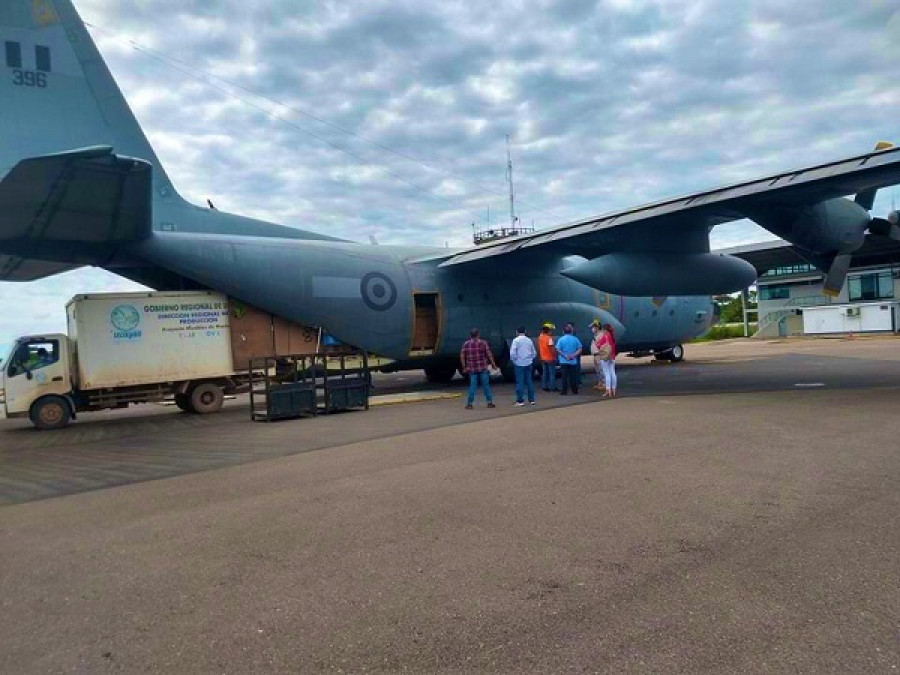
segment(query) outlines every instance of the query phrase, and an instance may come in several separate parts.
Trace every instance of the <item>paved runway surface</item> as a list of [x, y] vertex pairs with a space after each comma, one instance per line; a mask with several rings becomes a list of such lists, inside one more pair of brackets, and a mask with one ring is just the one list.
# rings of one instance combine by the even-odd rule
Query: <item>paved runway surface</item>
[[[689, 347], [687, 363], [669, 367], [645, 361], [620, 364], [620, 400], [542, 395], [536, 408], [512, 408], [510, 389], [499, 386], [497, 410], [464, 411], [458, 399], [389, 406], [363, 412], [273, 424], [252, 423], [240, 401], [220, 415], [197, 417], [157, 408], [89, 416], [62, 433], [35, 433], [19, 422], [0, 422], [0, 515], [2, 594], [0, 662], [8, 673], [83, 670], [243, 672], [254, 670], [438, 670], [706, 672], [895, 672], [900, 666], [899, 424], [900, 341], [887, 339], [722, 343]], [[382, 391], [411, 383], [396, 377], [380, 381]]]

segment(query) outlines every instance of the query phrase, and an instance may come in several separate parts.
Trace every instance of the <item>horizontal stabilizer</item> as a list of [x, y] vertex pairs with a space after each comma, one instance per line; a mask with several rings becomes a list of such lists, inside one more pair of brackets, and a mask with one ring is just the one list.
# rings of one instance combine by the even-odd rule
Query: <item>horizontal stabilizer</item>
[[21, 160], [0, 182], [0, 280], [28, 281], [84, 265], [99, 265], [109, 260], [120, 246], [149, 236], [151, 229], [151, 165], [141, 160], [114, 155], [109, 146], [100, 146]]

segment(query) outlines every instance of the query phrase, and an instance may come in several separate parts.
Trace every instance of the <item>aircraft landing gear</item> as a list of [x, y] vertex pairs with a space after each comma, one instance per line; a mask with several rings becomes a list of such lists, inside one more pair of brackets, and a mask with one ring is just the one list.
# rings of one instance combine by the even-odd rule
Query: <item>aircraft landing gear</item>
[[683, 345], [679, 344], [667, 350], [655, 353], [654, 356], [655, 360], [664, 360], [673, 363], [677, 363], [683, 361], [684, 357], [684, 350]]
[[424, 370], [426, 381], [430, 383], [449, 383], [453, 378], [457, 370], [456, 366], [437, 366], [425, 368]]

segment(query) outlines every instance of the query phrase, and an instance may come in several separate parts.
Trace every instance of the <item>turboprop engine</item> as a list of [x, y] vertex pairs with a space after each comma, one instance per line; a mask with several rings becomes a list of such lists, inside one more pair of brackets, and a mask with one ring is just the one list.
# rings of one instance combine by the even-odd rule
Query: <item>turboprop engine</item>
[[873, 205], [875, 197], [875, 189], [858, 193], [853, 201], [843, 198], [829, 199], [797, 211], [783, 212], [773, 209], [766, 213], [750, 216], [758, 223], [798, 247], [812, 263], [828, 272], [822, 292], [834, 296], [838, 295], [843, 285], [854, 252], [863, 245], [867, 232], [900, 241], [900, 214], [896, 211], [890, 212], [886, 218], [872, 217], [869, 212]]
[[[772, 207], [745, 214], [762, 226], [798, 247], [807, 259], [821, 269], [828, 268], [823, 290], [826, 295], [837, 296], [843, 286], [852, 258], [852, 254], [864, 244], [866, 232], [900, 241], [900, 214], [896, 211], [891, 211], [886, 218], [872, 217], [869, 213], [874, 205], [877, 189], [871, 188], [859, 192], [852, 201], [843, 197], [826, 200], [798, 210]], [[893, 148], [890, 142], [880, 141], [875, 146], [876, 151]]]
[[739, 291], [756, 282], [757, 274], [753, 265], [741, 259], [722, 254], [708, 253], [614, 252], [570, 267], [562, 271], [563, 275], [597, 289], [612, 293], [631, 296], [686, 295], [710, 295]]

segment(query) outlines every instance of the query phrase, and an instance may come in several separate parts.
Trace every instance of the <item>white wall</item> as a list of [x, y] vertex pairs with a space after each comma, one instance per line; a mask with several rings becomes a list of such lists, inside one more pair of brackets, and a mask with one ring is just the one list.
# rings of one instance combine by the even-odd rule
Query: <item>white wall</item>
[[[896, 321], [898, 302], [873, 302], [871, 303], [856, 303], [849, 305], [838, 305], [806, 308], [803, 312], [803, 328], [805, 334], [851, 333], [864, 332], [890, 332], [896, 330]], [[848, 314], [848, 310], [859, 312], [854, 314]]]

